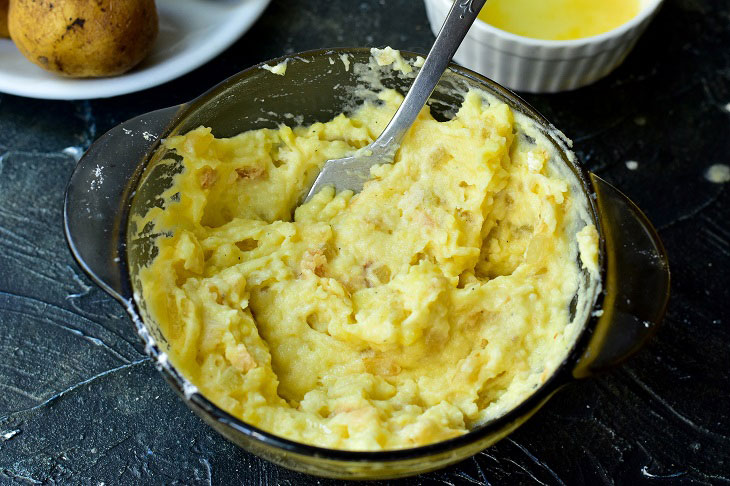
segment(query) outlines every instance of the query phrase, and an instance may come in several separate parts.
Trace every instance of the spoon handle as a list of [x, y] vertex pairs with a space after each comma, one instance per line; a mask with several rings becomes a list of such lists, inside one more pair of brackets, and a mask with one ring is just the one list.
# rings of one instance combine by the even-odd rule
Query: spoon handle
[[384, 149], [390, 147], [392, 151], [397, 148], [410, 127], [429, 98], [469, 29], [478, 15], [486, 0], [455, 0], [420, 71], [396, 113], [374, 144], [374, 148]]

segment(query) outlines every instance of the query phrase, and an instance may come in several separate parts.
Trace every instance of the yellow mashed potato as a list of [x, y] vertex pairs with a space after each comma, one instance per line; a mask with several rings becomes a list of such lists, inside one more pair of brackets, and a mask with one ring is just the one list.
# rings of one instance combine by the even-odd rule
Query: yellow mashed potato
[[361, 194], [324, 190], [292, 214], [306, 180], [312, 180], [325, 160], [345, 156], [375, 140], [403, 98], [393, 90], [380, 92], [381, 103], [367, 103], [349, 118], [343, 114], [324, 124], [249, 131], [228, 139], [216, 139], [206, 127], [166, 140], [165, 147], [181, 156], [184, 168], [165, 195], [165, 208], [153, 208], [143, 219], [167, 235], [157, 238], [158, 255], [140, 274], [144, 302], [169, 343], [169, 359], [209, 399], [243, 421], [288, 439], [325, 447], [355, 450], [380, 450], [419, 446], [463, 434], [476, 424], [500, 416], [526, 398], [563, 360], [581, 324], [570, 321], [570, 303], [580, 286], [579, 239], [585, 267], [596, 273], [597, 233], [592, 225], [586, 226], [567, 181], [550, 173], [548, 150], [519, 137], [510, 107], [470, 90], [454, 119], [438, 123], [425, 108], [398, 152], [395, 163], [374, 168]]

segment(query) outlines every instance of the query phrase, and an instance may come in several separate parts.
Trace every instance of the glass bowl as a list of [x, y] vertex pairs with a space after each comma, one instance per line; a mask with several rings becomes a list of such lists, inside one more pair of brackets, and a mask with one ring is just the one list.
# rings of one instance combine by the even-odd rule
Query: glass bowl
[[[527, 398], [503, 416], [478, 426], [462, 436], [425, 446], [396, 450], [368, 452], [327, 449], [287, 440], [250, 425], [225, 412], [200, 393], [167, 359], [165, 338], [146, 312], [137, 280], [137, 271], [154, 257], [154, 235], [130, 221], [160, 201], [159, 196], [169, 185], [175, 166], [157, 163], [164, 155], [159, 140], [203, 125], [211, 127], [216, 137], [228, 137], [247, 130], [291, 122], [291, 113], [301, 116], [299, 123], [324, 122], [343, 111], [354, 109], [352, 88], [362, 81], [355, 66], [366, 64], [371, 54], [368, 48], [313, 50], [269, 61], [268, 66], [287, 60], [286, 74], [279, 77], [258, 65], [229, 78], [189, 103], [148, 113], [121, 124], [98, 139], [79, 162], [68, 185], [64, 210], [65, 233], [71, 252], [87, 274], [126, 308], [151, 358], [170, 385], [199, 416], [227, 439], [255, 454], [287, 468], [321, 476], [351, 479], [393, 478], [417, 474], [447, 466], [483, 450], [513, 431], [541, 407], [560, 387], [614, 366], [634, 353], [653, 335], [665, 312], [669, 291], [669, 270], [665, 251], [653, 227], [639, 209], [615, 188], [582, 167], [569, 149], [570, 142], [535, 110], [509, 90], [469, 70], [452, 64], [430, 101], [435, 118], [449, 118], [461, 101], [458, 93], [466, 87], [475, 87], [508, 104], [513, 110], [533, 120], [540, 131], [558, 150], [561, 161], [574, 174], [600, 236], [601, 289], [587, 299], [593, 304], [582, 310], [583, 324], [570, 351], [552, 375]], [[395, 73], [380, 75], [383, 85], [406, 92], [412, 78]], [[417, 55], [403, 52], [403, 58], [413, 61]]]

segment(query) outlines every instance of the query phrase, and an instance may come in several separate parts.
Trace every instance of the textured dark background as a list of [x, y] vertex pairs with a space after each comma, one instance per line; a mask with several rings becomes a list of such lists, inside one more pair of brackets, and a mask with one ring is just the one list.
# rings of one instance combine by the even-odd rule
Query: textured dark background
[[[74, 263], [64, 243], [61, 212], [64, 187], [74, 166], [74, 147], [85, 149], [104, 131], [132, 116], [189, 100], [224, 78], [259, 61], [305, 49], [336, 46], [385, 46], [425, 52], [433, 40], [420, 0], [327, 0], [275, 0], [252, 30], [217, 59], [183, 78], [144, 92], [106, 100], [70, 102], [47, 102], [0, 94], [0, 484], [334, 484], [284, 470], [239, 450], [204, 425], [171, 391], [142, 352], [137, 336], [120, 306], [90, 282]], [[589, 168], [621, 188], [643, 208], [657, 227], [670, 255], [674, 291], [665, 324], [651, 344], [624, 366], [607, 375], [575, 384], [558, 394], [522, 428], [493, 447], [449, 469], [403, 481], [410, 484], [730, 484], [730, 410], [729, 329], [730, 193], [726, 185], [709, 183], [703, 176], [708, 166], [730, 160], [730, 0], [669, 0], [624, 65], [608, 78], [591, 87], [559, 95], [525, 96], [529, 101], [575, 141], [578, 154]], [[627, 160], [638, 161], [638, 170], [627, 170]]]

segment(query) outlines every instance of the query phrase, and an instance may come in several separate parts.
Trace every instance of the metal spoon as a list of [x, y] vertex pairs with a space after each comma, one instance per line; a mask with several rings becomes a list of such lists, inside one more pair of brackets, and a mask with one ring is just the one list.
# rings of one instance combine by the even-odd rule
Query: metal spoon
[[351, 156], [339, 159], [331, 159], [326, 162], [303, 201], [307, 202], [324, 187], [333, 185], [336, 191], [351, 190], [356, 193], [361, 191], [365, 181], [369, 180], [369, 172], [372, 165], [391, 163], [405, 135], [432, 93], [455, 53], [486, 0], [456, 0], [451, 8], [421, 69], [399, 108], [380, 136], [372, 143]]

